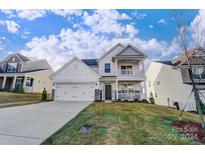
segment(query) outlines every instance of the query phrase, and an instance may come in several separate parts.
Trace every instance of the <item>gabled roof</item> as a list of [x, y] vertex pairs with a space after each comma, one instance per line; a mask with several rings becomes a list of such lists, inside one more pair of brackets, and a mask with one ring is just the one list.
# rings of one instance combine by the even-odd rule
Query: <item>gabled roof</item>
[[186, 62], [187, 61], [187, 57], [190, 58], [195, 55], [201, 56], [199, 55], [201, 55], [205, 56], [205, 49], [201, 47], [197, 47], [199, 48], [194, 48], [187, 52], [187, 56], [185, 53], [182, 55], [178, 57], [174, 60], [171, 62], [176, 65], [180, 65]]
[[74, 57], [71, 59], [66, 63], [59, 69], [57, 71], [50, 75], [50, 78], [53, 78], [55, 76], [68, 66], [75, 60], [77, 60], [86, 67], [98, 76], [100, 75], [92, 69], [86, 64], [79, 59], [79, 58], [75, 56], [76, 57]]
[[[127, 45], [118, 52], [115, 56], [115, 57], [128, 56], [140, 57], [145, 58], [147, 57], [144, 53], [133, 45], [129, 43], [128, 45]], [[126, 51], [128, 48], [132, 49], [130, 53], [126, 53]]]
[[29, 61], [31, 60], [27, 57], [19, 53], [13, 53], [15, 54], [10, 54], [8, 57], [3, 60], [4, 62], [8, 60], [9, 58], [13, 56], [17, 56], [21, 62]]
[[100, 60], [110, 53], [112, 51], [119, 46], [122, 46], [120, 47], [124, 48], [124, 45], [120, 43], [118, 43], [110, 49], [103, 55], [97, 60]]

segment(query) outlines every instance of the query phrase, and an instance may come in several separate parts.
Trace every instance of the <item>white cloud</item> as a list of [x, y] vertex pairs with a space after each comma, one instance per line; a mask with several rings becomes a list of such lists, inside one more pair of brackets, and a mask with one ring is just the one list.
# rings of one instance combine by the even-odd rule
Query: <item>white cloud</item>
[[162, 18], [163, 19], [161, 19], [157, 22], [162, 25], [167, 25], [167, 24], [166, 20]]
[[131, 27], [133, 32], [134, 30], [136, 35], [138, 31], [135, 27], [134, 27], [130, 25], [124, 25], [118, 21], [123, 20], [129, 20], [130, 18], [129, 16], [125, 14], [126, 13], [121, 14], [116, 10], [97, 10], [91, 15], [90, 15], [86, 12], [84, 12], [84, 23], [91, 28], [91, 30], [95, 33], [102, 33], [113, 34], [117, 36], [122, 36], [123, 34], [123, 32], [127, 32], [131, 30]]
[[129, 35], [131, 38], [135, 36], [135, 35], [140, 31], [133, 26], [131, 25], [126, 25], [126, 31]]
[[19, 18], [28, 20], [32, 21], [37, 19], [40, 18], [44, 17], [49, 13], [53, 13], [53, 14], [65, 17], [68, 17], [73, 15], [80, 16], [84, 13], [83, 12], [82, 10], [68, 9], [70, 10], [66, 9], [54, 9], [50, 10], [36, 9], [24, 9], [22, 10], [2, 10], [0, 11], [9, 16], [7, 17], [10, 18], [17, 17]]
[[0, 37], [0, 52], [4, 50], [4, 46], [3, 41], [5, 40], [4, 37]]
[[149, 25], [149, 28], [152, 29], [155, 27], [153, 25]]
[[18, 17], [22, 19], [26, 19], [31, 21], [36, 19], [39, 18], [46, 16], [46, 12], [47, 14], [46, 10], [38, 9], [25, 9], [21, 10], [2, 10], [0, 11], [8, 15], [9, 18], [16, 17]]
[[121, 18], [124, 19], [130, 19], [128, 20], [132, 19], [130, 16], [125, 13], [122, 13]]
[[17, 16], [23, 19], [32, 20], [34, 20], [38, 18], [44, 17], [46, 15], [46, 11], [44, 10], [37, 10], [31, 9], [33, 10], [16, 10]]
[[9, 18], [15, 17], [14, 12], [14, 10], [6, 9], [1, 9], [0, 12], [4, 13], [4, 14], [8, 15], [8, 19]]
[[83, 14], [83, 10], [77, 9], [79, 10], [71, 9], [73, 10], [69, 9], [52, 9], [54, 10], [50, 10], [50, 12], [60, 16], [67, 17], [69, 17], [71, 15], [81, 16]]
[[[85, 11], [79, 10], [41, 10], [44, 12], [35, 13], [36, 10], [32, 10], [32, 13], [24, 12], [21, 9], [21, 13], [15, 12], [18, 17], [29, 20], [34, 20], [38, 18], [46, 16], [46, 13], [50, 13], [68, 18], [73, 15], [82, 16], [83, 22], [89, 29], [85, 31], [81, 23], [74, 23], [73, 26], [74, 30], [70, 29], [62, 29], [59, 34], [47, 36], [35, 37], [27, 43], [25, 47], [21, 52], [27, 56], [36, 58], [41, 59], [43, 58], [48, 60], [48, 61], [55, 70], [57, 69], [70, 59], [73, 55], [77, 55], [80, 58], [98, 58], [115, 44], [121, 42], [125, 44], [132, 43], [138, 48], [145, 52], [149, 57], [147, 64], [153, 59], [159, 59], [162, 57], [167, 56], [171, 54], [175, 54], [176, 50], [176, 41], [172, 42], [171, 46], [167, 43], [162, 41], [158, 41], [155, 37], [147, 40], [143, 40], [137, 37], [139, 30], [131, 24], [122, 22], [122, 20], [129, 20], [132, 18], [124, 13], [120, 14], [117, 10], [96, 10], [91, 14]], [[21, 35], [22, 38], [26, 38], [29, 33], [25, 29]], [[145, 14], [137, 14], [136, 18], [142, 19], [147, 15]], [[149, 28], [154, 28], [154, 25], [149, 25]], [[12, 15], [12, 12], [7, 11], [8, 14]]]
[[26, 39], [29, 37], [27, 36], [31, 33], [26, 29], [22, 32], [21, 37], [21, 38]]
[[97, 35], [91, 31], [87, 31], [81, 30], [74, 31], [71, 29], [62, 29], [58, 35], [51, 35], [48, 37], [43, 36], [41, 37], [34, 37], [31, 41], [27, 43], [25, 49], [20, 52], [27, 56], [34, 57], [41, 59], [43, 58], [47, 59], [51, 66], [56, 70], [66, 62], [74, 55], [78, 56], [80, 58], [99, 58], [102, 54], [108, 50], [114, 45], [119, 42], [126, 44], [128, 43], [132, 43], [138, 48], [145, 52], [149, 57], [151, 59], [158, 57], [160, 57], [162, 53], [165, 49], [166, 44], [162, 42], [158, 42], [155, 38], [148, 40], [142, 40], [138, 38], [129, 36], [125, 38], [121, 37], [114, 37], [110, 39], [105, 35]]
[[198, 45], [204, 47], [205, 47], [205, 37], [204, 39], [205, 33], [205, 10], [199, 10], [199, 13], [198, 14], [191, 23], [189, 28], [192, 39], [193, 44], [191, 44], [195, 46]]
[[138, 10], [134, 11], [132, 14], [133, 18], [135, 18], [139, 20], [140, 20], [144, 19], [147, 15], [148, 14], [142, 13], [138, 13]]
[[8, 31], [12, 33], [17, 33], [19, 31], [20, 25], [15, 22], [11, 20], [4, 20], [6, 21], [0, 20], [0, 24], [5, 25], [6, 25]]

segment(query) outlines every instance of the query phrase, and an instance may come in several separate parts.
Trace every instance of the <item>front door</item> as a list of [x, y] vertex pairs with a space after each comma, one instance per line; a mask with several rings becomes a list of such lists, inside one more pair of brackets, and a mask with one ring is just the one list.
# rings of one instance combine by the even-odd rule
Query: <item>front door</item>
[[111, 100], [112, 96], [111, 92], [112, 90], [112, 89], [111, 85], [105, 85], [105, 99], [107, 100]]

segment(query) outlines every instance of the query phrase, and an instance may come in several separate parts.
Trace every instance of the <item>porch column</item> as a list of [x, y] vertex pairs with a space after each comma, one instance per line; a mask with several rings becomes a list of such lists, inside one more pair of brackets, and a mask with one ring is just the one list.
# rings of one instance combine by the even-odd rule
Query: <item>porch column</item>
[[116, 100], [118, 100], [118, 80], [116, 80]]
[[25, 76], [24, 79], [23, 84], [23, 88], [26, 86], [26, 82], [27, 76]]
[[146, 83], [146, 79], [144, 82], [144, 93], [145, 97], [144, 95], [145, 99], [147, 99], [147, 94]]
[[117, 65], [118, 65], [117, 59], [115, 59], [115, 73], [117, 78], [118, 74], [118, 69]]
[[13, 82], [12, 85], [12, 90], [16, 89], [15, 88], [17, 76], [14, 76]]
[[2, 89], [6, 88], [5, 87], [6, 79], [8, 77], [4, 76], [2, 85]]
[[143, 60], [142, 63], [143, 72], [145, 75], [145, 68]]
[[147, 91], [146, 87], [147, 89], [146, 84], [146, 78], [145, 71], [144, 62], [142, 62], [142, 66], [144, 75], [145, 75], [144, 84], [144, 93], [145, 97], [144, 95], [145, 99], [147, 99]]

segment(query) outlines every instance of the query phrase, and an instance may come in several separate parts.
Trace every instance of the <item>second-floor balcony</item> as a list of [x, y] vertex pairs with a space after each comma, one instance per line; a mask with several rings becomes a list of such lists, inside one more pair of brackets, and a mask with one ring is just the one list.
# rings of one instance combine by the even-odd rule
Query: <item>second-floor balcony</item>
[[118, 69], [117, 72], [118, 70], [117, 75], [118, 73], [118, 79], [123, 79], [121, 80], [125, 79], [124, 80], [128, 79], [131, 80], [129, 79], [138, 80], [144, 80], [145, 78], [145, 74], [143, 70], [135, 69]]

